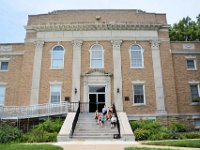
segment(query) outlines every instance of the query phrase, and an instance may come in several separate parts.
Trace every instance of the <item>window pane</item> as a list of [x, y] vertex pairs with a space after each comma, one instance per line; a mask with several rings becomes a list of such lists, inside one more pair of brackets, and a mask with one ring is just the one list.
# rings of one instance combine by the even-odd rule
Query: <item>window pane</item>
[[62, 68], [64, 65], [64, 50], [62, 46], [58, 46], [54, 47], [54, 48], [52, 52], [52, 68]]
[[51, 85], [51, 103], [60, 103], [60, 102], [61, 94], [60, 96], [61, 92], [61, 85]]
[[198, 84], [194, 85], [190, 85], [191, 91], [192, 102], [195, 98], [199, 97]]
[[133, 45], [131, 48], [131, 50], [141, 50], [140, 46], [136, 45]]
[[89, 86], [89, 92], [105, 92], [105, 87], [103, 86]]
[[90, 61], [92, 69], [93, 68], [103, 68], [103, 50], [101, 46], [99, 45], [94, 45], [91, 49], [91, 58], [90, 56], [91, 60]]
[[134, 85], [134, 103], [144, 103], [144, 96], [143, 85]]
[[53, 59], [63, 59], [63, 53], [64, 55], [63, 51], [54, 51], [53, 54]]
[[5, 96], [5, 86], [0, 86], [0, 105], [3, 105], [4, 104]]
[[3, 70], [8, 70], [8, 62], [1, 62], [1, 68], [0, 69]]
[[196, 68], [195, 67], [194, 60], [187, 60], [187, 68], [192, 69]]
[[92, 57], [93, 59], [96, 58], [102, 59], [102, 51], [92, 51]]
[[102, 68], [102, 60], [95, 60], [95, 68]]
[[63, 60], [53, 60], [52, 63], [52, 67], [55, 68], [59, 68], [63, 67]]
[[142, 67], [142, 58], [143, 60], [142, 56], [142, 52], [141, 48], [137, 45], [133, 45], [131, 48], [131, 66], [134, 67]]

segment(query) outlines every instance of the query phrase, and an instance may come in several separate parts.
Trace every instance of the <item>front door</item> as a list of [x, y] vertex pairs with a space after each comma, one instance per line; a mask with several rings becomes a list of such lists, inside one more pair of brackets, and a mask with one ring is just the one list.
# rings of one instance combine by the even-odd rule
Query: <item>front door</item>
[[100, 113], [101, 112], [103, 107], [104, 107], [105, 103], [105, 86], [89, 86], [89, 112], [95, 112], [97, 109]]

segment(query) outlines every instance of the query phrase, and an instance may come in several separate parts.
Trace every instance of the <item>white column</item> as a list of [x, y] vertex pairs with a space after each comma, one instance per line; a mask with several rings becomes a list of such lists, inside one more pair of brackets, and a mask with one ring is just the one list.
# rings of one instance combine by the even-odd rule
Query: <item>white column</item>
[[36, 41], [35, 45], [36, 45], [35, 49], [35, 53], [33, 67], [32, 83], [31, 96], [30, 101], [30, 105], [34, 105], [39, 104], [39, 95], [40, 79], [41, 69], [42, 55], [42, 51], [44, 43], [44, 41]]
[[152, 55], [153, 65], [154, 77], [156, 97], [156, 113], [159, 115], [166, 114], [164, 98], [163, 82], [162, 73], [161, 63], [160, 56], [159, 41], [155, 40], [153, 41], [151, 41]]
[[122, 81], [121, 64], [121, 57], [120, 46], [122, 42], [121, 40], [112, 40], [111, 42], [113, 46], [113, 56], [114, 78], [114, 101], [117, 111], [123, 111], [123, 106], [122, 89]]
[[[73, 57], [72, 74], [72, 102], [76, 102], [80, 101], [80, 84], [81, 68], [81, 50], [82, 40], [74, 40], [73, 42], [72, 40], [73, 48]], [[75, 94], [75, 90], [76, 88], [76, 92]]]

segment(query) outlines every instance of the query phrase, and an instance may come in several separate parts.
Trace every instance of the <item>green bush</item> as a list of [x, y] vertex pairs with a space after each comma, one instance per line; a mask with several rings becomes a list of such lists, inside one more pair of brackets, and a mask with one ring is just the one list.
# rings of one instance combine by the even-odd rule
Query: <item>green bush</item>
[[176, 121], [171, 121], [169, 125], [169, 129], [175, 132], [185, 132], [187, 129], [186, 125], [183, 124]]
[[63, 123], [63, 121], [59, 119], [53, 120], [47, 119], [49, 120], [44, 121], [44, 122], [39, 124], [36, 126], [29, 132], [23, 135], [21, 139], [22, 142], [55, 142], [57, 137], [57, 135]]
[[137, 128], [134, 133], [135, 135], [136, 140], [147, 140], [150, 134], [150, 130], [143, 129], [141, 128]]
[[15, 127], [7, 125], [3, 125], [5, 126], [0, 126], [0, 143], [7, 143], [12, 142], [16, 140], [21, 137], [22, 133], [22, 131]]
[[182, 137], [186, 139], [195, 139], [200, 138], [200, 132], [192, 132], [190, 133], [186, 133], [182, 134]]
[[182, 139], [186, 138], [184, 136], [177, 133], [178, 132], [182, 131], [186, 131], [186, 126], [182, 124], [175, 122], [176, 121], [171, 122], [169, 127], [162, 126], [158, 121], [152, 120], [141, 120], [139, 121], [130, 121], [130, 125], [131, 125], [133, 131], [136, 138], [136, 140], [156, 140], [173, 139]]

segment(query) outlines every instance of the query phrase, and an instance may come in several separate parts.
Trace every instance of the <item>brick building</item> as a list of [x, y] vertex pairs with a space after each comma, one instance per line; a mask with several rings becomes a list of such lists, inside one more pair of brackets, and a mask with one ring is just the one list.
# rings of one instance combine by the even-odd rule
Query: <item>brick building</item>
[[97, 109], [101, 110], [105, 103], [108, 106], [115, 104], [118, 111], [122, 111], [127, 113], [129, 119], [139, 119], [146, 118], [155, 119], [157, 118], [166, 121], [172, 118], [180, 119], [188, 122], [196, 127], [200, 126], [200, 108], [195, 100], [195, 98], [200, 96], [200, 42], [170, 42], [167, 22], [165, 14], [148, 13], [140, 10], [61, 10], [45, 14], [33, 15], [29, 15], [26, 27], [26, 35], [24, 43], [0, 44], [0, 106], [25, 106], [49, 103], [60, 103], [64, 101], [76, 102], [80, 101], [88, 104], [83, 109], [88, 112], [93, 112]]

